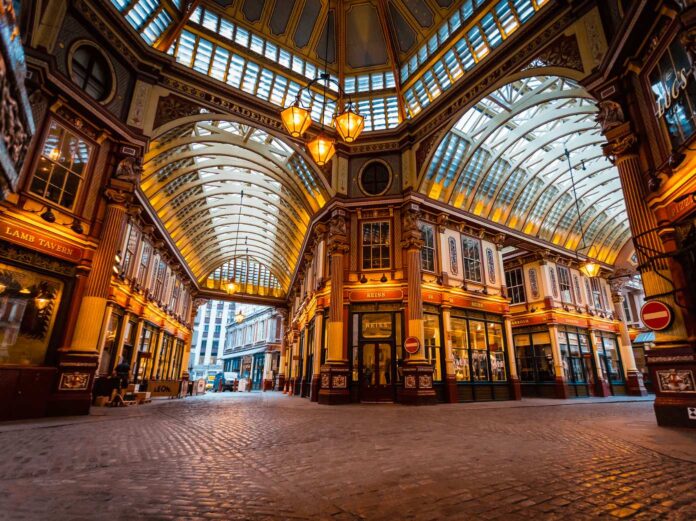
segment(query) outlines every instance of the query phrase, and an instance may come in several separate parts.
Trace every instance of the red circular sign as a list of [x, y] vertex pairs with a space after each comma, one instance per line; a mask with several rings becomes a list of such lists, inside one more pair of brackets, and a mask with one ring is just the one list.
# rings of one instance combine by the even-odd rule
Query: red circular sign
[[673, 318], [673, 314], [671, 308], [665, 304], [659, 301], [649, 301], [642, 306], [640, 314], [643, 322], [645, 326], [655, 331], [663, 330], [670, 326]]
[[418, 352], [420, 348], [420, 340], [416, 337], [412, 336], [406, 338], [404, 342], [404, 350], [410, 354], [414, 354]]

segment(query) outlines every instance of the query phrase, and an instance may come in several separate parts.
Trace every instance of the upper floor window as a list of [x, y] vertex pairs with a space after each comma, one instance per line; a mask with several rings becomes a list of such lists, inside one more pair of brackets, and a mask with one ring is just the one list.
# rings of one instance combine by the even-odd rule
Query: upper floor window
[[481, 267], [481, 261], [480, 240], [471, 237], [462, 236], [463, 263], [464, 267], [464, 275], [465, 279], [477, 282], [482, 282]]
[[505, 272], [506, 284], [507, 290], [512, 304], [522, 303], [526, 301], [526, 297], [524, 285], [523, 268], [514, 268]]
[[386, 269], [390, 268], [390, 225], [389, 221], [378, 221], [362, 223], [362, 269], [366, 270], [371, 269]]
[[391, 184], [391, 177], [388, 167], [379, 161], [374, 161], [366, 165], [360, 175], [360, 189], [367, 195], [381, 195], [385, 193]]
[[69, 210], [73, 209], [81, 183], [86, 172], [92, 150], [90, 145], [55, 121], [50, 121], [49, 129], [43, 145], [38, 167], [34, 174], [30, 188], [31, 192]]
[[94, 45], [84, 44], [77, 47], [72, 54], [70, 71], [73, 82], [91, 97], [98, 101], [102, 102], [111, 97], [113, 82], [113, 77], [109, 63], [103, 54]]
[[696, 81], [694, 81], [692, 67], [684, 48], [680, 43], [678, 39], [674, 39], [649, 74], [649, 82], [654, 96], [656, 117], [664, 121], [672, 146], [677, 147], [686, 141], [696, 130]]
[[125, 276], [129, 275], [131, 266], [136, 256], [136, 252], [138, 243], [139, 235], [137, 227], [129, 223], [127, 238], [123, 255], [122, 268], [122, 272]]
[[166, 270], [166, 263], [160, 259], [155, 278], [154, 290], [153, 293], [156, 299], [160, 299], [162, 295]]
[[591, 278], [590, 282], [592, 290], [592, 300], [593, 306], [597, 309], [602, 309], [604, 308], [602, 300], [600, 285], [599, 280], [595, 278]]
[[422, 269], [426, 271], [435, 271], [435, 247], [434, 230], [432, 225], [420, 223], [420, 228], [424, 245], [421, 251], [421, 255]]
[[572, 303], [572, 297], [571, 282], [570, 273], [567, 267], [557, 266], [558, 280], [560, 290], [560, 294], [562, 302], [567, 303]]
[[152, 255], [152, 247], [148, 242], [144, 242], [142, 248], [138, 270], [137, 279], [139, 284], [145, 284], [146, 280], [145, 279], [147, 275], [150, 259]]

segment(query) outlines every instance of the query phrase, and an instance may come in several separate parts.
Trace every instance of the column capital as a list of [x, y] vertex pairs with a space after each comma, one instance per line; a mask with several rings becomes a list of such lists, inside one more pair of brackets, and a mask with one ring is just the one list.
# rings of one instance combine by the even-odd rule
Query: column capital
[[402, 237], [401, 244], [402, 248], [409, 250], [420, 250], [424, 245], [421, 232], [418, 226], [418, 220], [420, 217], [420, 212], [417, 205], [408, 205], [402, 209]]
[[638, 143], [638, 138], [632, 131], [608, 142], [607, 144], [603, 146], [603, 152], [612, 164], [617, 164], [627, 157], [637, 155], [636, 147]]

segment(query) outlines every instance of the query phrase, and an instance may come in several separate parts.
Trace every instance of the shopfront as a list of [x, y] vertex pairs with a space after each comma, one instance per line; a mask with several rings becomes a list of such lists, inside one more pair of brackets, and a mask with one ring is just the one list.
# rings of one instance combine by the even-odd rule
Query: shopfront
[[402, 334], [403, 329], [401, 303], [354, 304], [351, 308], [351, 347], [349, 356], [351, 380], [351, 400], [365, 402], [392, 402], [397, 400], [397, 391], [402, 379], [402, 366], [403, 360], [402, 345], [403, 341]]
[[608, 383], [612, 395], [626, 395], [626, 389], [624, 372], [618, 344], [617, 335], [611, 332], [601, 331], [594, 331], [597, 352], [599, 361], [599, 371], [604, 381]]
[[595, 376], [595, 370], [593, 366], [593, 358], [588, 330], [570, 326], [558, 326], [558, 341], [562, 360], [563, 376], [569, 397], [586, 397], [594, 394]]
[[521, 383], [522, 395], [526, 397], [547, 397], [552, 398], [556, 396], [553, 351], [549, 329], [545, 326], [535, 326], [515, 329], [513, 335], [518, 372]]
[[76, 263], [83, 255], [82, 249], [47, 236], [26, 223], [19, 224], [0, 218], [0, 269], [0, 420], [35, 417], [50, 414], [52, 394], [58, 389], [69, 391], [74, 388], [85, 388], [91, 385], [92, 376], [88, 373], [76, 371], [73, 365], [59, 362], [57, 350], [66, 342], [67, 329], [56, 325], [67, 323], [76, 276]]
[[457, 393], [459, 401], [505, 400], [511, 399], [508, 377], [509, 372], [503, 323], [503, 318], [496, 314], [452, 307], [450, 321], [450, 331], [454, 372], [457, 385]]

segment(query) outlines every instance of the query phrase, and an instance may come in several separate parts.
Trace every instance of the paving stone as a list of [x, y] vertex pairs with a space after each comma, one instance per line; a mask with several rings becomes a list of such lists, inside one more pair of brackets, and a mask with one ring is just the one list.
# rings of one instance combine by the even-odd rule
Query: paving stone
[[[275, 393], [241, 395], [226, 393], [121, 409], [97, 410], [100, 415], [70, 420], [0, 424], [0, 520], [165, 520], [176, 519], [285, 520], [431, 519], [500, 520], [668, 519], [678, 521], [696, 519], [696, 464], [649, 448], [662, 431], [646, 431], [651, 439], [621, 435], [613, 426], [618, 422], [645, 422], [653, 420], [652, 402], [526, 406], [534, 401], [495, 403], [495, 407], [476, 404], [413, 408], [393, 405], [325, 407]], [[696, 435], [686, 432], [678, 435], [693, 445], [696, 454]]]

